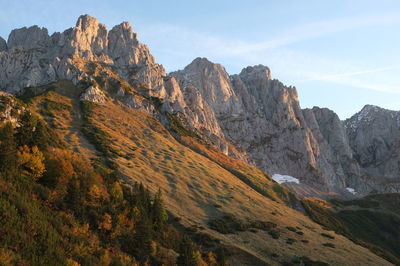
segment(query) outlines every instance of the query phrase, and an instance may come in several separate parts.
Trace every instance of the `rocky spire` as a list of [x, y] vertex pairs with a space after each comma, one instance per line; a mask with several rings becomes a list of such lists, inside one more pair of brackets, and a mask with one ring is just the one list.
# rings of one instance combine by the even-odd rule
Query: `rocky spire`
[[250, 77], [252, 77], [252, 79], [263, 79], [272, 80], [272, 76], [269, 68], [265, 66], [260, 64], [260, 65], [253, 66], [249, 66], [243, 69], [239, 74], [242, 79], [246, 80]]
[[139, 44], [136, 33], [133, 32], [132, 28], [128, 22], [125, 22], [113, 27], [109, 34], [108, 38], [109, 44], [108, 52], [110, 56], [116, 64], [125, 66], [127, 65], [134, 64], [138, 63], [138, 58], [134, 52], [138, 45]]
[[72, 30], [70, 34], [66, 36], [67, 40], [67, 47], [73, 52], [74, 56], [80, 57], [89, 60], [94, 60], [99, 58], [106, 61], [105, 55], [107, 51], [108, 41], [108, 33], [105, 25], [99, 23], [97, 19], [92, 17], [88, 15], [83, 15], [78, 18], [76, 25]]
[[12, 30], [8, 38], [8, 42], [7, 43], [8, 49], [12, 49], [16, 48], [21, 49], [28, 49], [45, 47], [48, 45], [50, 38], [48, 34], [48, 30], [45, 28], [40, 28], [36, 25], [28, 28], [24, 27], [19, 29]]
[[235, 112], [235, 108], [237, 107], [237, 100], [233, 90], [229, 75], [223, 66], [211, 62], [206, 58], [199, 58], [201, 57], [195, 59], [181, 71], [173, 72], [170, 74], [178, 79], [183, 90], [187, 87], [195, 87], [200, 93], [204, 99], [214, 111], [217, 117], [225, 114]]

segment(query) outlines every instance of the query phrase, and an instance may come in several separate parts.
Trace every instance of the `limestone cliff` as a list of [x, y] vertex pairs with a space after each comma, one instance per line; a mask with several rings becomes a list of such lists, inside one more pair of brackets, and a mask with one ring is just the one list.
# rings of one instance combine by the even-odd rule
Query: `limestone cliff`
[[10, 34], [6, 45], [0, 39], [0, 89], [12, 92], [16, 92], [24, 88], [42, 85], [61, 79], [69, 79], [75, 83], [86, 78], [82, 70], [75, 64], [75, 60], [98, 61], [113, 67], [122, 78], [131, 83], [142, 84], [148, 94], [160, 97], [165, 95], [162, 78], [166, 75], [162, 66], [157, 64], [146, 46], [139, 42], [135, 33], [127, 22], [121, 23], [108, 32], [105, 26], [89, 15], [79, 17], [75, 27], [68, 29], [61, 33], [57, 32], [49, 36], [47, 29], [35, 26], [13, 30]]
[[[88, 84], [80, 99], [103, 103], [109, 95], [131, 108], [140, 109], [151, 114], [158, 112], [157, 117], [166, 122], [164, 114], [172, 114], [184, 120], [186, 125], [212, 143], [227, 155], [250, 162], [270, 174], [289, 175], [299, 179], [301, 183], [321, 191], [347, 194], [346, 187], [354, 188], [359, 196], [374, 191], [397, 191], [399, 182], [400, 162], [399, 144], [400, 140], [400, 112], [394, 112], [371, 106], [367, 106], [359, 113], [344, 122], [333, 112], [325, 108], [301, 109], [295, 87], [287, 86], [272, 77], [270, 69], [262, 65], [246, 67], [239, 74], [229, 75], [223, 66], [211, 62], [205, 58], [197, 58], [182, 70], [167, 74], [162, 66], [156, 63], [147, 46], [141, 43], [128, 23], [124, 22], [109, 30], [96, 19], [88, 15], [79, 17], [75, 27], [49, 35], [47, 29], [35, 26], [13, 30], [6, 41], [0, 38], [0, 90], [16, 93], [27, 87], [38, 86], [65, 79], [77, 84], [81, 82]], [[129, 85], [135, 88], [135, 93], [126, 89]], [[98, 84], [99, 75], [104, 82]], [[155, 107], [154, 98], [160, 105]], [[88, 70], [89, 63], [94, 65]]]

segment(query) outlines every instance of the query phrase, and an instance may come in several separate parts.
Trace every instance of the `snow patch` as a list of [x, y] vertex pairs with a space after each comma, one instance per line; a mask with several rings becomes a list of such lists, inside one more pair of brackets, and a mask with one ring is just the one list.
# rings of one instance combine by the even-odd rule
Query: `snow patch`
[[295, 183], [300, 184], [299, 178], [298, 180], [297, 178], [290, 176], [286, 175], [274, 174], [272, 177], [272, 179], [280, 184], [285, 183], [291, 182]]
[[346, 190], [354, 195], [357, 193], [354, 188], [348, 187], [346, 187]]

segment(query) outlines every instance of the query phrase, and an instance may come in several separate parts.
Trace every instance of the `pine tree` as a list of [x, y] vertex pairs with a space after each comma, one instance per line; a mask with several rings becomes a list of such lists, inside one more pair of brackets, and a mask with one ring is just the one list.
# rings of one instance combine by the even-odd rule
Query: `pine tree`
[[36, 129], [37, 121], [36, 117], [29, 112], [27, 111], [21, 116], [20, 121], [21, 125], [18, 129], [16, 134], [17, 140], [19, 146], [28, 145], [26, 146], [31, 146], [35, 145], [34, 140], [34, 133]]
[[151, 210], [151, 215], [153, 222], [153, 226], [154, 230], [158, 233], [160, 233], [164, 231], [165, 224], [168, 218], [168, 216], [163, 206], [162, 200], [161, 197], [161, 191], [159, 188], [158, 193], [154, 195], [154, 197]]
[[194, 255], [196, 250], [194, 245], [192, 241], [188, 238], [184, 237], [180, 245], [179, 253], [179, 257], [177, 259], [177, 265], [192, 266], [197, 266], [197, 262], [195, 257]]
[[16, 144], [14, 136], [15, 132], [13, 127], [11, 123], [6, 123], [0, 130], [0, 169], [2, 172], [11, 170], [16, 169], [17, 157], [17, 153]]

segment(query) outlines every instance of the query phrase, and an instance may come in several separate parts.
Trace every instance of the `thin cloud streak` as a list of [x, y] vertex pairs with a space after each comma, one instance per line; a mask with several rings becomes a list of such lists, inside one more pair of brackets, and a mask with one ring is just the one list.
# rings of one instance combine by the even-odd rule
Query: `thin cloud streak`
[[295, 43], [320, 37], [329, 34], [357, 29], [374, 26], [380, 26], [400, 24], [400, 14], [387, 14], [383, 15], [351, 18], [344, 18], [332, 20], [315, 22], [314, 23], [304, 24], [285, 31], [282, 35], [276, 37], [271, 40], [249, 45], [242, 47], [242, 52], [253, 52], [282, 47]]
[[311, 78], [300, 80], [294, 81], [296, 82], [317, 81], [327, 81], [338, 80], [341, 78], [362, 75], [374, 73], [384, 72], [393, 70], [400, 69], [400, 66], [392, 66], [388, 67], [385, 67], [372, 69], [359, 71], [343, 73], [338, 74], [326, 75], [322, 75]]
[[383, 15], [351, 18], [344, 18], [317, 22], [300, 25], [287, 30], [283, 33], [268, 40], [256, 43], [251, 43], [236, 39], [222, 38], [207, 34], [196, 32], [189, 29], [173, 25], [154, 25], [149, 27], [143, 31], [151, 34], [152, 39], [157, 38], [156, 34], [161, 35], [168, 36], [170, 41], [172, 36], [175, 39], [185, 40], [197, 47], [202, 46], [208, 51], [225, 56], [234, 56], [247, 55], [253, 53], [287, 46], [298, 42], [305, 41], [326, 35], [340, 32], [375, 26], [395, 25], [400, 23], [400, 14], [381, 14]]
[[[286, 80], [291, 83], [319, 81], [323, 81], [371, 90], [395, 93], [400, 93], [400, 85], [395, 75], [377, 81], [371, 76], [367, 77], [362, 76], [373, 73], [381, 73], [399, 69], [400, 65], [355, 71], [361, 68], [354, 62], [339, 60], [332, 58], [326, 58], [302, 52], [291, 51], [286, 47], [297, 42], [305, 41], [335, 33], [359, 29], [367, 27], [393, 25], [400, 24], [400, 15], [392, 14], [382, 14], [375, 16], [336, 19], [300, 25], [285, 31], [281, 34], [263, 42], [251, 43], [238, 39], [221, 37], [194, 31], [190, 29], [173, 25], [151, 25], [143, 28], [141, 36], [148, 43], [160, 49], [152, 49], [162, 60], [170, 71], [182, 68], [182, 63], [187, 64], [197, 56], [204, 56], [216, 61], [230, 65], [267, 63], [274, 72], [287, 77]], [[338, 71], [348, 70], [342, 74]], [[340, 74], [325, 74], [335, 72]], [[358, 75], [364, 78], [357, 79]], [[168, 39], [168, 47], [165, 46]], [[321, 73], [315, 73], [316, 69]]]

